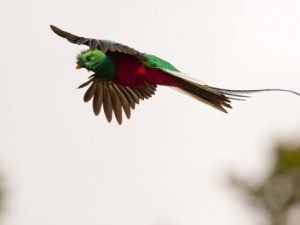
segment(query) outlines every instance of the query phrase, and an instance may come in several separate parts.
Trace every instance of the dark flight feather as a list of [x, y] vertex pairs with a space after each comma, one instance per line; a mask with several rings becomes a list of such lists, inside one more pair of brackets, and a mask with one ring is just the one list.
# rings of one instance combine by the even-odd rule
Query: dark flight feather
[[101, 81], [100, 81], [98, 82], [97, 83], [97, 88], [94, 95], [93, 102], [93, 108], [95, 115], [99, 115], [103, 101], [103, 85]]
[[84, 96], [84, 102], [87, 102], [92, 99], [96, 90], [97, 86], [96, 84], [98, 83], [93, 82], [91, 86], [89, 87]]
[[124, 95], [127, 99], [130, 105], [131, 109], [135, 109], [135, 101], [134, 99], [129, 92], [130, 91], [127, 91], [124, 87], [120, 86], [118, 86], [120, 90]]
[[127, 92], [128, 90], [129, 95], [133, 98], [136, 104], [139, 104], [139, 96], [133, 91], [134, 90], [128, 87], [124, 87], [124, 90], [125, 88]]
[[103, 104], [104, 108], [104, 112], [108, 122], [111, 122], [112, 118], [112, 104], [110, 95], [109, 88], [106, 82], [104, 85], [104, 99]]
[[138, 88], [133, 88], [135, 89], [132, 89], [135, 94], [142, 100], [144, 100], [144, 95], [140, 92]]
[[121, 104], [127, 118], [129, 119], [131, 114], [130, 107], [130, 105], [127, 99], [122, 92], [117, 85], [114, 84], [112, 85], [116, 92], [119, 97]]
[[118, 95], [117, 94], [115, 90], [112, 86], [113, 85], [109, 85], [109, 90], [112, 102], [113, 109], [115, 116], [116, 119], [119, 124], [123, 123], [122, 122], [122, 109], [121, 102]]

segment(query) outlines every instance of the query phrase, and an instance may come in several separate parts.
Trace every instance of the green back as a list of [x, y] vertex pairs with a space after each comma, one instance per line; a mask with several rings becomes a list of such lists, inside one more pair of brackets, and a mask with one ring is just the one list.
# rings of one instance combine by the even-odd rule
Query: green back
[[168, 62], [153, 55], [147, 54], [144, 55], [148, 60], [142, 64], [147, 68], [161, 68], [170, 70], [175, 71], [180, 71], [173, 66], [173, 65]]

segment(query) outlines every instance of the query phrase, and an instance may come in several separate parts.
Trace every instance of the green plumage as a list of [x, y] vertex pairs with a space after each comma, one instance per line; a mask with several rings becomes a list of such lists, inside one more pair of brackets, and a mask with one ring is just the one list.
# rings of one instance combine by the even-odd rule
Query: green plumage
[[178, 69], [173, 66], [173, 65], [166, 61], [156, 56], [149, 54], [145, 54], [145, 56], [147, 59], [147, 61], [143, 63], [144, 66], [148, 68], [160, 68], [167, 69], [173, 71], [179, 71]]

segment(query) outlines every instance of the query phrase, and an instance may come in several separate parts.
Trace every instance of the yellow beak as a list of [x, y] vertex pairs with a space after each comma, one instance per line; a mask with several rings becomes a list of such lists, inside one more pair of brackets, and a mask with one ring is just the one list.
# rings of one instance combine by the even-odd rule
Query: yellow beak
[[76, 69], [80, 69], [82, 67], [78, 64], [76, 64]]

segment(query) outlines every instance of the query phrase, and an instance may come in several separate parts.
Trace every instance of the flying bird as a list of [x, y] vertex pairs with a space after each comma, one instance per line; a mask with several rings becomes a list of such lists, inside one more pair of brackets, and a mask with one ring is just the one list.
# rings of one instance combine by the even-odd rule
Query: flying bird
[[290, 90], [278, 89], [239, 90], [222, 89], [210, 86], [186, 75], [181, 72], [168, 62], [154, 55], [143, 53], [125, 45], [112, 41], [81, 37], [62, 30], [52, 25], [49, 25], [53, 32], [62, 37], [75, 44], [88, 46], [88, 49], [81, 52], [77, 57], [77, 69], [83, 68], [93, 72], [88, 81], [79, 86], [78, 88], [88, 87], [83, 99], [85, 103], [93, 98], [93, 110], [95, 115], [99, 114], [102, 107], [108, 122], [111, 122], [113, 114], [120, 125], [122, 122], [122, 110], [129, 120], [132, 111], [139, 102], [141, 100], [147, 99], [154, 95], [158, 85], [168, 86], [178, 90], [219, 110], [223, 112], [227, 113], [227, 108], [232, 108], [230, 104], [232, 100], [243, 100], [249, 96], [244, 94], [267, 91], [285, 91], [300, 95], [299, 93]]

